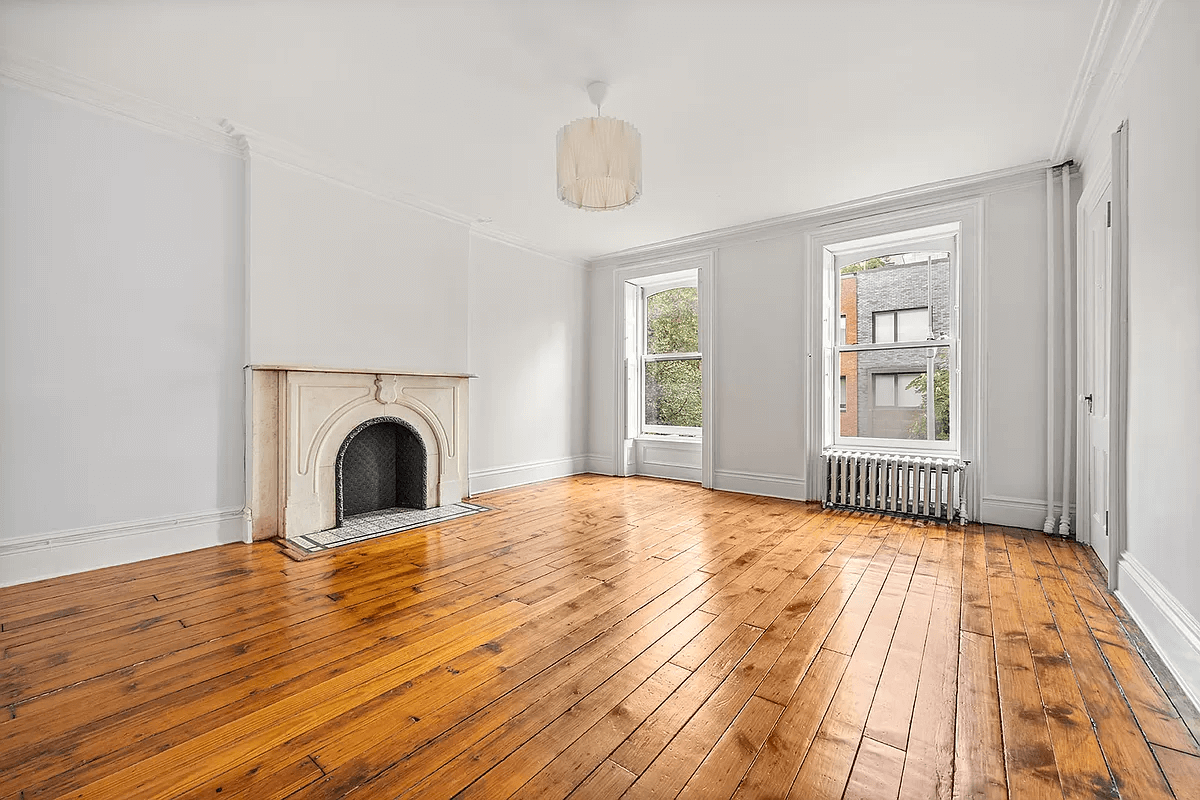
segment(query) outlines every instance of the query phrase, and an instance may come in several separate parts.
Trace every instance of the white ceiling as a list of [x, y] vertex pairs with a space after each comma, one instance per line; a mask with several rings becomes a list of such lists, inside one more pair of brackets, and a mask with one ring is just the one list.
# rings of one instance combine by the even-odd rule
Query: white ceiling
[[[781, 0], [620, 2], [592, 0], [397, 2], [6, 2], [0, 6], [0, 45], [200, 117], [234, 120], [340, 162], [370, 169], [410, 193], [529, 240], [548, 250], [584, 258], [721, 227], [798, 212], [916, 185], [1030, 162], [1050, 157], [1100, 0]], [[559, 126], [592, 112], [583, 87], [594, 78], [613, 84], [604, 112], [628, 120], [643, 133], [645, 194], [635, 206], [618, 212], [588, 213], [565, 208], [555, 197], [554, 142]]]

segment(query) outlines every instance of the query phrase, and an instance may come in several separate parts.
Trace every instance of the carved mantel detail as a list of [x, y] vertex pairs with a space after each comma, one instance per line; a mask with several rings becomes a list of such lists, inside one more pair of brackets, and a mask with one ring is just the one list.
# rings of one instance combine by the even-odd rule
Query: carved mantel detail
[[377, 388], [376, 398], [379, 403], [386, 404], [393, 403], [397, 401], [400, 391], [400, 377], [396, 375], [385, 375], [381, 374], [376, 377], [375, 384]]
[[397, 417], [408, 423], [422, 439], [427, 453], [427, 503], [431, 507], [458, 502], [467, 495], [468, 375], [363, 372], [284, 367], [248, 367], [250, 386], [248, 474], [248, 500], [253, 538], [290, 537], [335, 527], [336, 523], [335, 465], [337, 452], [348, 433], [363, 422], [379, 417]]

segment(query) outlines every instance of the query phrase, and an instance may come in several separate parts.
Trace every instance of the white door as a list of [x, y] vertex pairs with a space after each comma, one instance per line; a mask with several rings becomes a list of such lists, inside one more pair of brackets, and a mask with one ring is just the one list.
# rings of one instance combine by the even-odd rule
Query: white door
[[1111, 352], [1111, 312], [1110, 281], [1112, 269], [1111, 189], [1106, 188], [1097, 201], [1086, 212], [1086, 257], [1084, 263], [1081, 332], [1083, 372], [1081, 386], [1085, 394], [1082, 408], [1085, 467], [1081, 472], [1082, 483], [1080, 496], [1085, 506], [1083, 525], [1087, 541], [1108, 569], [1112, 569], [1109, 559], [1108, 511], [1109, 439]]

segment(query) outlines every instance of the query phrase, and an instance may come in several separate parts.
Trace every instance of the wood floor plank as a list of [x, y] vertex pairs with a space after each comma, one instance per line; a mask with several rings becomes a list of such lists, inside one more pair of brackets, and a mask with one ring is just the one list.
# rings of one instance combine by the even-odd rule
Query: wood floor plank
[[1177, 751], [1158, 745], [1151, 746], [1178, 800], [1200, 800], [1200, 757]]
[[707, 754], [701, 764], [678, 795], [679, 800], [702, 800], [706, 798], [726, 798], [732, 795], [783, 710], [779, 705], [752, 695], [728, 728]]
[[[961, 602], [961, 594], [956, 586], [939, 584], [935, 588], [919, 673], [911, 724], [908, 732], [906, 755], [900, 790], [902, 800], [946, 800], [952, 796], [956, 729]], [[956, 554], [961, 563], [962, 551], [960, 547]]]
[[1090, 717], [1096, 730], [1102, 750], [1119, 791], [1124, 796], [1131, 787], [1137, 787], [1138, 798], [1171, 798], [1171, 792], [1133, 713], [1121, 694], [1120, 688], [1104, 660], [1084, 619], [1069, 585], [1063, 580], [1043, 578], [1042, 583]]
[[1200, 748], [1187, 728], [1177, 687], [1154, 676], [1132, 622], [1083, 546], [1034, 532], [994, 526], [944, 526], [711, 490], [672, 481], [583, 475], [495, 492], [479, 499], [489, 512], [308, 557], [272, 542], [222, 547], [0, 590], [0, 800], [54, 797], [230, 797], [260, 800], [396, 797], [464, 798], [809, 797], [944, 800], [952, 797], [1173, 798], [1195, 796]]
[[775, 726], [764, 742], [745, 777], [733, 796], [741, 800], [750, 800], [761, 797], [784, 797], [788, 792], [815, 737], [844, 673], [849, 657], [832, 650], [820, 650]]
[[636, 778], [634, 774], [612, 761], [608, 760], [602, 764], [576, 789], [568, 796], [568, 800], [612, 800], [621, 796]]
[[1010, 795], [1014, 798], [1033, 797], [1062, 799], [1063, 792], [1046, 714], [1037, 712], [1047, 706], [1039, 686], [1017, 592], [1002, 535], [993, 535], [990, 531], [987, 535], [987, 554], [989, 565], [989, 593], [993, 601], [992, 618], [1004, 757]]
[[1023, 536], [1007, 537], [1006, 544], [1014, 570], [1020, 610], [1037, 680], [1041, 693], [1063, 793], [1068, 798], [1116, 798], [1118, 794], [1094, 731], [1067, 655], [1042, 588], [1037, 565], [1031, 557]]
[[857, 753], [843, 800], [895, 800], [899, 792], [904, 762], [904, 751], [873, 739], [864, 737]]
[[995, 659], [991, 637], [964, 630], [960, 637], [958, 684], [958, 704], [955, 755], [954, 798], [1008, 798], [1004, 761]]

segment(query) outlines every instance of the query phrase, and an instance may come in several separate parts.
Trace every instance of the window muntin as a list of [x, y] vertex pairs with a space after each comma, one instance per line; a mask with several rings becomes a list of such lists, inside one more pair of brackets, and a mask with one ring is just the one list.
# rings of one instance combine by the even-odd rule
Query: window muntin
[[[923, 249], [918, 239], [910, 250], [865, 252], [833, 257], [833, 307], [839, 309], [836, 329], [828, 328], [834, 339], [832, 364], [839, 381], [827, 396], [838, 406], [832, 433], [834, 442], [858, 447], [899, 451], [955, 449], [958, 445], [956, 422], [951, 419], [957, 385], [958, 330], [956, 237], [944, 236]], [[933, 381], [933, 399], [928, 404], [926, 386]], [[842, 334], [842, 319], [849, 317], [851, 329]]]
[[640, 372], [641, 376], [641, 433], [700, 437], [702, 422], [702, 357], [699, 351], [699, 300], [697, 280], [693, 278], [672, 281], [670, 285], [649, 284], [642, 287]]

